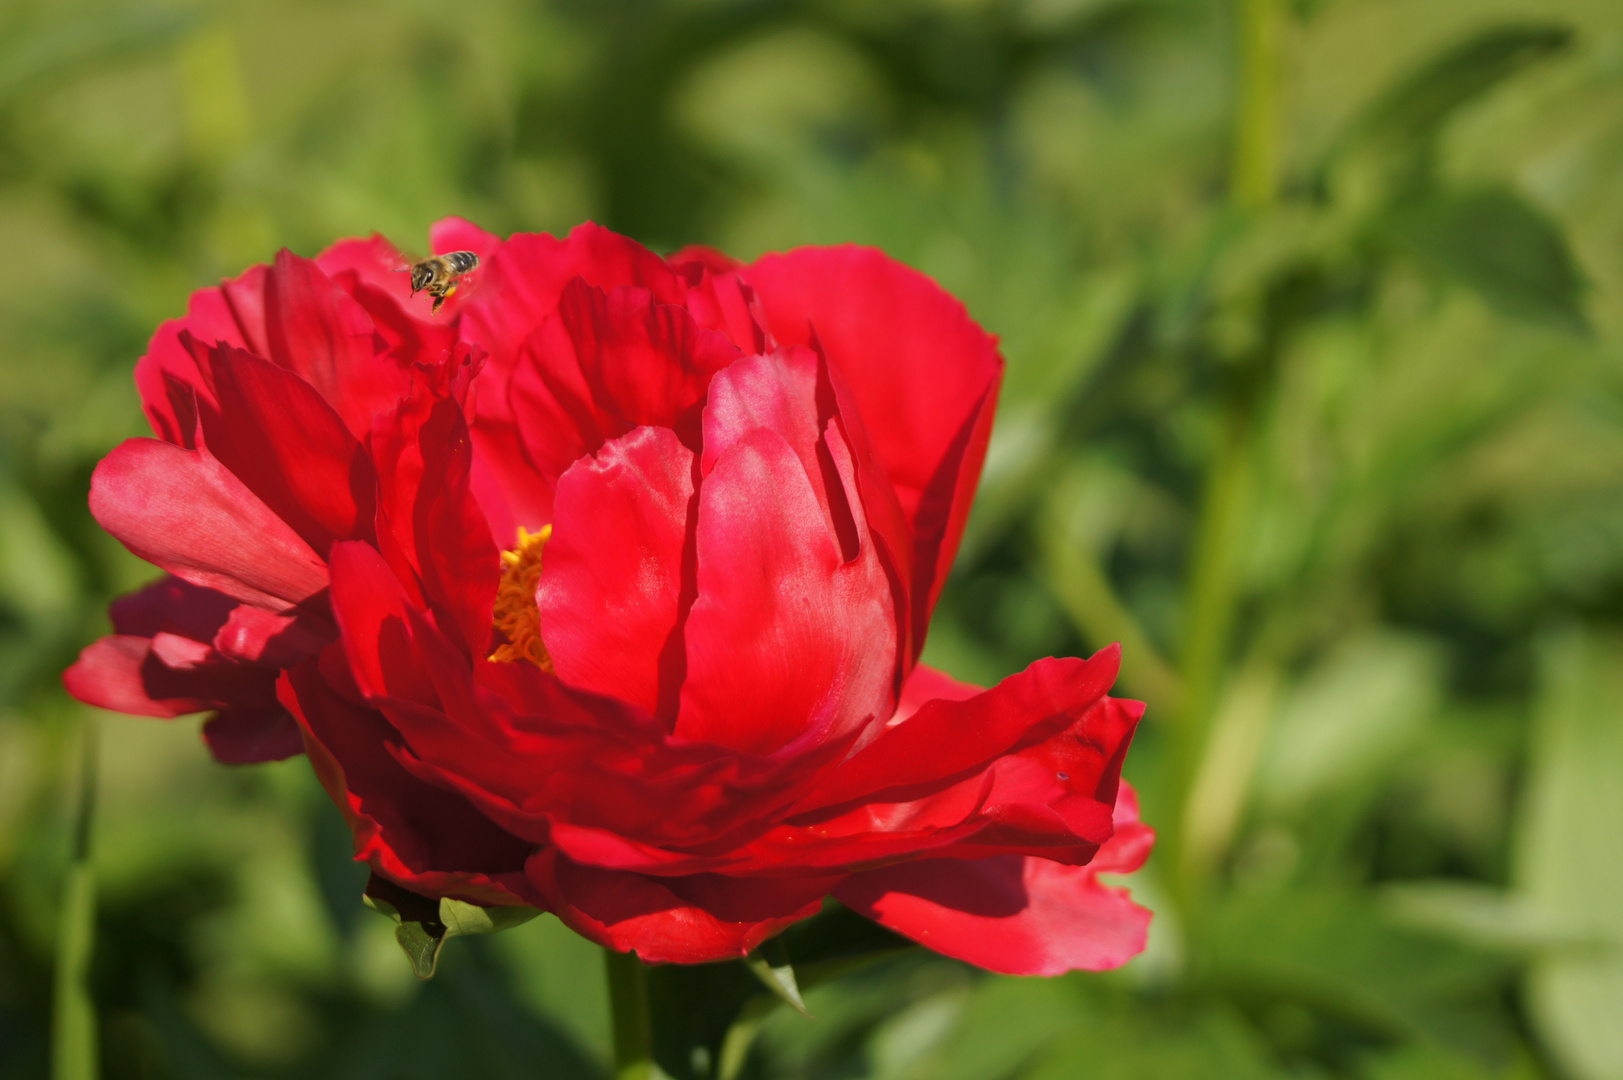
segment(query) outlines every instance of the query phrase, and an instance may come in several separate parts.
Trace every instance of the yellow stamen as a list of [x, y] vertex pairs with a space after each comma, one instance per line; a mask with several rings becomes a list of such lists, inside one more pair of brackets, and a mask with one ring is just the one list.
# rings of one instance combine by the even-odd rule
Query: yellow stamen
[[528, 533], [523, 527], [519, 528], [516, 549], [501, 553], [502, 572], [493, 614], [494, 627], [508, 640], [489, 656], [490, 661], [505, 662], [527, 660], [549, 672], [553, 670], [552, 662], [541, 637], [540, 618], [535, 596], [542, 568], [542, 548], [553, 532], [548, 524], [535, 534]]

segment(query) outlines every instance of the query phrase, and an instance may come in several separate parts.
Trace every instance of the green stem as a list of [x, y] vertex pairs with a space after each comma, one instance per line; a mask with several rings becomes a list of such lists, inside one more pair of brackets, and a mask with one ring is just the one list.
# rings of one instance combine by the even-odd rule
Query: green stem
[[[1238, 564], [1252, 502], [1251, 489], [1255, 415], [1268, 389], [1268, 356], [1260, 354], [1248, 359], [1249, 375], [1238, 374], [1225, 397], [1222, 435], [1207, 477], [1187, 591], [1181, 669], [1183, 694], [1176, 715], [1176, 743], [1170, 758], [1170, 789], [1187, 802], [1175, 825], [1164, 834], [1171, 865], [1183, 867], [1176, 890], [1188, 916], [1203, 863], [1203, 852], [1187, 850], [1182, 828], [1207, 746], [1209, 720], [1225, 681], [1239, 599]], [[1238, 62], [1231, 191], [1235, 204], [1244, 211], [1263, 211], [1276, 200], [1280, 167], [1279, 104], [1286, 16], [1285, 0], [1236, 0]]]
[[605, 969], [607, 974], [613, 1030], [615, 1080], [653, 1080], [657, 1075], [654, 1064], [647, 970], [635, 954], [604, 949]]
[[[1238, 598], [1237, 566], [1244, 524], [1250, 509], [1250, 409], [1231, 401], [1225, 435], [1208, 474], [1202, 508], [1195, 535], [1194, 560], [1186, 590], [1185, 629], [1181, 656], [1182, 694], [1174, 718], [1174, 746], [1168, 760], [1171, 772], [1169, 790], [1188, 801], [1206, 744], [1208, 720], [1222, 686], [1224, 669], [1229, 656]], [[1165, 833], [1165, 847], [1172, 866], [1183, 865], [1185, 856], [1180, 816]], [[1181, 900], [1193, 899], [1177, 887]]]
[[91, 860], [91, 842], [98, 778], [97, 735], [94, 718], [87, 716], [82, 735], [80, 790], [74, 826], [72, 860], [65, 878], [59, 919], [52, 1026], [52, 1080], [94, 1080], [99, 1074], [97, 1021], [88, 983], [94, 942], [96, 903], [94, 872]]
[[1279, 166], [1279, 97], [1284, 28], [1284, 0], [1238, 0], [1238, 79], [1232, 172], [1232, 192], [1236, 203], [1245, 209], [1258, 209], [1270, 203], [1276, 194]]
[[1116, 641], [1122, 646], [1120, 679], [1127, 692], [1143, 698], [1150, 706], [1156, 718], [1177, 715], [1182, 697], [1181, 677], [1163, 657], [1117, 594], [1094, 556], [1074, 540], [1051, 528], [1045, 536], [1044, 562], [1055, 597], [1091, 649]]

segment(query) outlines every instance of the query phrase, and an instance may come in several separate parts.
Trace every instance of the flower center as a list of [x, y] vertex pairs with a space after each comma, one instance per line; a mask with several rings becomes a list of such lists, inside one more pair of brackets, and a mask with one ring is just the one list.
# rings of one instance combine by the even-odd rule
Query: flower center
[[505, 662], [526, 660], [551, 673], [554, 666], [542, 640], [539, 613], [535, 597], [542, 569], [542, 548], [553, 532], [548, 524], [532, 535], [520, 526], [516, 548], [501, 553], [502, 572], [493, 612], [493, 625], [507, 640], [488, 656], [490, 661]]

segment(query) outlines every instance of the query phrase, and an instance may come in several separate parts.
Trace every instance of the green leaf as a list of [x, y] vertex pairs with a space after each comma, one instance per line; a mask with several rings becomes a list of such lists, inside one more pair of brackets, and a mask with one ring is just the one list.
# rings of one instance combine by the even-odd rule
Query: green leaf
[[1493, 1043], [1504, 1021], [1499, 997], [1514, 962], [1510, 957], [1480, 951], [1455, 940], [1402, 926], [1360, 892], [1323, 887], [1307, 889], [1237, 891], [1216, 905], [1206, 927], [1203, 962], [1208, 984], [1229, 993], [1300, 1005], [1381, 1038], [1433, 1039], [1470, 1051]]
[[1574, 629], [1542, 641], [1540, 692], [1532, 738], [1532, 761], [1519, 823], [1513, 881], [1521, 895], [1603, 940], [1602, 946], [1553, 952], [1529, 971], [1527, 990], [1531, 1019], [1565, 1073], [1579, 1080], [1599, 1080], [1623, 1075], [1623, 954], [1623, 850], [1617, 839], [1623, 832], [1623, 638]]
[[524, 923], [540, 914], [538, 909], [519, 906], [483, 907], [448, 898], [434, 900], [411, 892], [374, 874], [369, 881], [363, 900], [367, 905], [397, 921], [396, 937], [418, 978], [427, 980], [435, 974], [438, 958], [445, 941], [455, 937], [495, 933]]
[[1361, 133], [1401, 141], [1427, 139], [1455, 110], [1536, 61], [1566, 49], [1573, 39], [1572, 29], [1559, 23], [1507, 24], [1487, 30], [1447, 50], [1387, 90], [1366, 113], [1358, 126]]
[[1580, 305], [1583, 277], [1560, 229], [1513, 192], [1501, 189], [1485, 189], [1462, 193], [1453, 193], [1398, 207], [1390, 215], [1386, 229], [1394, 239], [1428, 263], [1476, 290], [1489, 304], [1525, 318], [1555, 325], [1576, 333], [1588, 333], [1589, 325]]
[[768, 989], [803, 1015], [810, 1018], [811, 1014], [806, 1007], [797, 983], [795, 972], [786, 947], [780, 938], [774, 938], [764, 943], [747, 956], [746, 965]]

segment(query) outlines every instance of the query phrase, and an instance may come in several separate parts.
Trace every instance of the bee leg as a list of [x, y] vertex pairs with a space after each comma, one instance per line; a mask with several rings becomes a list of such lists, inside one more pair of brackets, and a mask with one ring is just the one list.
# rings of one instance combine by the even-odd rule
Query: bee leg
[[447, 294], [435, 293], [431, 310], [431, 314], [437, 314], [445, 301]]

